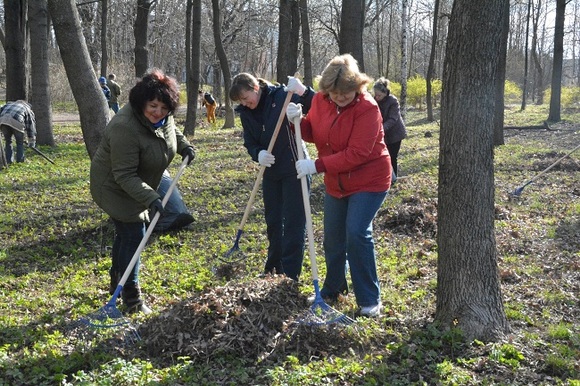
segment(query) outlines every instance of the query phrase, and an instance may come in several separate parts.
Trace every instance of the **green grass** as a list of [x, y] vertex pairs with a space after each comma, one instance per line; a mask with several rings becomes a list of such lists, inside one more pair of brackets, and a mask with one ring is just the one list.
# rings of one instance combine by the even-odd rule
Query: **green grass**
[[[435, 306], [437, 247], [435, 241], [439, 126], [435, 123], [426, 123], [421, 112], [411, 111], [407, 118], [409, 137], [403, 143], [399, 160], [402, 175], [379, 212], [374, 225], [385, 315], [376, 320], [358, 319], [355, 329], [299, 331], [289, 326], [272, 351], [251, 357], [218, 352], [207, 361], [177, 351], [171, 362], [141, 346], [115, 340], [115, 331], [102, 331], [72, 340], [70, 323], [99, 309], [108, 299], [108, 274], [113, 228], [107, 216], [93, 203], [89, 191], [89, 161], [78, 125], [54, 126], [58, 146], [39, 148], [57, 163], [52, 165], [28, 150], [28, 160], [0, 172], [0, 385], [404, 385], [547, 384], [578, 385], [580, 377], [579, 278], [579, 251], [580, 205], [578, 201], [578, 168], [570, 158], [525, 189], [519, 200], [508, 195], [578, 143], [578, 128], [558, 131], [506, 131], [506, 144], [495, 150], [497, 249], [505, 308], [513, 331], [503, 342], [465, 342], [460, 330], [441, 332], [431, 324]], [[260, 194], [244, 230], [240, 246], [247, 258], [230, 281], [214, 273], [220, 258], [231, 247], [258, 170], [243, 148], [239, 127], [225, 130], [216, 125], [196, 128], [197, 159], [184, 173], [178, 187], [196, 219], [192, 229], [153, 236], [142, 255], [141, 282], [147, 301], [155, 311], [150, 317], [136, 316], [131, 320], [138, 326], [159, 319], [183, 301], [225, 287], [232, 282], [246, 285], [250, 294], [262, 270], [267, 247]], [[322, 246], [322, 176], [314, 176], [312, 198], [317, 258], [321, 279], [325, 274]], [[546, 106], [528, 106], [528, 111], [506, 110], [506, 125], [539, 125], [547, 115]], [[305, 259], [300, 293], [311, 295], [310, 263]], [[578, 111], [562, 112], [566, 122], [580, 122]], [[351, 295], [341, 309], [350, 315], [356, 307]], [[175, 161], [169, 170], [174, 175], [179, 163]]]

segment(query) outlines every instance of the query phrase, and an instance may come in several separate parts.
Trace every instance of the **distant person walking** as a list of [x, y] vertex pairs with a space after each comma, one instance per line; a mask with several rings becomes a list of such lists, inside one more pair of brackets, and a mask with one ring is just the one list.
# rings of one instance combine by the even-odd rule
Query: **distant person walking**
[[204, 92], [200, 90], [199, 92], [201, 96], [203, 94], [202, 102], [205, 107], [206, 107], [206, 111], [207, 119], [208, 123], [215, 123], [216, 121], [216, 117], [215, 112], [217, 107], [217, 103], [211, 93], [207, 92], [203, 93]]
[[111, 92], [108, 86], [107, 85], [107, 81], [105, 77], [100, 77], [99, 79], [99, 83], [101, 87], [107, 101], [108, 103], [110, 100], [111, 96]]
[[398, 176], [398, 163], [397, 159], [402, 140], [407, 137], [406, 128], [400, 110], [400, 106], [398, 100], [391, 92], [390, 81], [382, 76], [374, 84], [373, 89], [374, 97], [378, 104], [381, 112], [384, 132], [385, 132], [385, 140], [391, 159], [391, 163], [395, 177]]
[[109, 107], [116, 113], [118, 113], [119, 109], [118, 97], [121, 95], [121, 90], [120, 86], [116, 81], [116, 74], [112, 73], [108, 75], [107, 84], [110, 90], [110, 98], [108, 102]]
[[24, 136], [27, 135], [29, 147], [35, 147], [36, 143], [36, 128], [35, 115], [30, 105], [25, 100], [16, 100], [18, 101], [8, 102], [0, 108], [0, 128], [4, 136], [5, 142], [5, 153], [8, 165], [14, 162], [12, 142], [12, 136], [16, 143], [16, 157], [15, 161], [20, 163], [24, 161], [25, 157], [24, 152]]

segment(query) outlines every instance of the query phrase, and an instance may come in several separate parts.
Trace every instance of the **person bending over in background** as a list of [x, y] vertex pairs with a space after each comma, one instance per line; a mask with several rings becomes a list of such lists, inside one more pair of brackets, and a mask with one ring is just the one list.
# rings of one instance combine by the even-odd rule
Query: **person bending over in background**
[[217, 103], [211, 93], [207, 92], [203, 93], [202, 89], [201, 91], [200, 89], [199, 93], [202, 97], [202, 104], [205, 106], [206, 110], [206, 114], [208, 123], [215, 123], [216, 121], [216, 116], [215, 114], [217, 106]]
[[375, 83], [373, 87], [374, 97], [378, 104], [382, 115], [383, 127], [385, 134], [385, 139], [391, 160], [391, 163], [395, 179], [398, 175], [398, 164], [397, 159], [402, 140], [407, 137], [406, 128], [400, 112], [400, 106], [397, 98], [391, 94], [390, 81], [382, 76]]
[[113, 110], [115, 114], [118, 113], [119, 109], [118, 97], [121, 95], [121, 89], [119, 84], [115, 81], [116, 75], [112, 73], [108, 75], [107, 84], [110, 90], [110, 98], [108, 101], [109, 108]]
[[[376, 102], [366, 90], [366, 85], [372, 81], [366, 74], [360, 72], [356, 61], [350, 54], [334, 57], [325, 68], [319, 80], [319, 91], [313, 98], [311, 108], [301, 122], [301, 132], [305, 141], [315, 143], [318, 153], [318, 160], [297, 160], [296, 167], [299, 178], [310, 174], [323, 173], [326, 192], [324, 200], [324, 248], [327, 273], [321, 292], [322, 297], [333, 302], [348, 291], [345, 268], [348, 261], [355, 296], [362, 315], [375, 317], [381, 314], [380, 287], [377, 275], [375, 250], [372, 232], [372, 222], [384, 200], [390, 187], [392, 171], [387, 148], [384, 141], [384, 134], [380, 112]], [[286, 111], [289, 120], [302, 116], [301, 106], [291, 103]]]
[[[194, 149], [176, 125], [173, 115], [177, 108], [179, 99], [179, 92], [176, 80], [166, 75], [160, 69], [154, 69], [148, 73], [130, 90], [128, 103], [111, 120], [105, 129], [102, 139], [91, 163], [90, 174], [90, 189], [93, 199], [112, 219], [116, 229], [112, 252], [112, 264], [110, 270], [110, 291], [112, 295], [145, 234], [146, 228], [145, 223], [153, 219], [157, 212], [163, 213], [163, 207], [160, 195], [156, 192], [164, 172], [175, 156], [179, 154], [190, 163], [195, 157]], [[127, 312], [152, 312], [142, 301], [138, 278], [140, 260], [138, 260], [122, 290], [121, 295]]]
[[7, 163], [10, 164], [14, 162], [12, 141], [13, 136], [16, 143], [16, 157], [15, 161], [20, 163], [25, 161], [24, 148], [24, 136], [26, 135], [28, 139], [28, 146], [32, 147], [36, 147], [36, 126], [35, 115], [30, 104], [23, 100], [16, 100], [18, 101], [8, 102], [0, 108], [0, 128], [4, 136], [5, 142], [5, 154], [7, 159]]
[[288, 92], [293, 92], [292, 101], [304, 104], [306, 111], [315, 92], [306, 87], [296, 78], [290, 77], [287, 89], [283, 85], [275, 86], [248, 73], [240, 73], [233, 78], [229, 95], [232, 100], [240, 103], [236, 110], [239, 114], [243, 128], [244, 145], [253, 160], [266, 167], [262, 182], [262, 188], [269, 246], [264, 270], [266, 274], [283, 274], [295, 280], [299, 279], [302, 267], [305, 245], [305, 217], [303, 207], [301, 184], [298, 178], [294, 164], [298, 158], [294, 135], [285, 116], [284, 120], [271, 153], [267, 151], [280, 115], [286, 113], [282, 110]]

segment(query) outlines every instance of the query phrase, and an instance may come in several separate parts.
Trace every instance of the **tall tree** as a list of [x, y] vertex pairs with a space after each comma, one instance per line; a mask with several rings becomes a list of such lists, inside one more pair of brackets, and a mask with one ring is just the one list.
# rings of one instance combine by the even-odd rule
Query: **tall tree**
[[276, 78], [278, 83], [283, 84], [287, 84], [287, 76], [292, 75], [296, 72], [298, 56], [298, 45], [300, 29], [300, 14], [297, 0], [280, 0], [279, 15], [279, 30], [278, 47], [276, 63], [276, 70], [277, 74]]
[[108, 60], [108, 52], [107, 48], [108, 36], [107, 30], [108, 22], [108, 0], [100, 0], [101, 4], [101, 63], [100, 74], [105, 77], [107, 76]]
[[83, 35], [75, 0], [48, 0], [48, 9], [53, 22], [54, 30], [60, 53], [74, 98], [79, 110], [80, 122], [84, 140], [88, 153], [91, 158], [97, 150], [103, 131], [109, 120], [109, 110], [107, 102], [97, 80]]
[[427, 116], [428, 121], [432, 122], [434, 119], [433, 113], [432, 90], [432, 85], [431, 83], [433, 78], [435, 62], [435, 56], [437, 47], [438, 31], [439, 10], [440, 0], [435, 0], [434, 6], [433, 21], [432, 37], [431, 42], [431, 49], [428, 66], [426, 80], [426, 94]]
[[446, 328], [456, 326], [462, 330], [467, 338], [487, 341], [498, 339], [510, 330], [503, 306], [499, 281], [494, 223], [493, 133], [496, 85], [500, 77], [498, 64], [501, 54], [497, 48], [504, 38], [503, 23], [490, 23], [507, 10], [509, 0], [489, 0], [485, 2], [466, 0], [455, 0], [452, 9], [444, 64], [440, 143], [438, 202], [438, 262], [437, 297], [435, 320]]
[[360, 69], [364, 71], [363, 31], [364, 27], [365, 11], [365, 0], [343, 0], [340, 20], [339, 43], [339, 53], [342, 54], [350, 53], [357, 61]]
[[148, 42], [149, 20], [149, 14], [152, 6], [157, 0], [137, 0], [137, 10], [134, 25], [134, 32], [135, 46], [134, 50], [135, 56], [135, 77], [140, 78], [145, 74], [149, 67], [149, 46]]
[[407, 45], [408, 12], [408, 0], [402, 0], [401, 19], [401, 84], [400, 107], [401, 114], [404, 119], [406, 115], [407, 97], [407, 75], [408, 77], [407, 68], [408, 63], [407, 60]]
[[554, 46], [553, 65], [551, 85], [550, 107], [549, 112], [548, 121], [557, 122], [561, 120], [561, 100], [562, 78], [563, 54], [564, 49], [563, 45], [564, 35], [564, 28], [565, 12], [566, 4], [571, 0], [556, 0], [556, 10], [554, 36]]
[[497, 64], [498, 68], [498, 75], [496, 79], [495, 88], [496, 86], [495, 99], [496, 103], [494, 113], [494, 128], [493, 145], [498, 146], [505, 144], [503, 127], [504, 125], [504, 113], [505, 109], [504, 104], [506, 70], [507, 54], [507, 43], [509, 32], [509, 1], [503, 4], [507, 8], [501, 12], [496, 18], [496, 22], [502, 29], [503, 36], [500, 39], [500, 43], [497, 48], [500, 56]]
[[304, 84], [309, 86], [313, 86], [312, 58], [311, 51], [311, 38], [309, 21], [307, 0], [299, 0], [300, 14], [300, 21], [302, 36], [303, 59], [304, 77]]
[[52, 128], [52, 115], [49, 76], [48, 44], [49, 28], [48, 7], [47, 0], [35, 0], [28, 3], [29, 10], [30, 38], [31, 76], [31, 94], [29, 99], [35, 113], [37, 134], [37, 144], [54, 146], [54, 138]]
[[528, 48], [529, 44], [528, 39], [529, 41], [529, 30], [531, 11], [532, 0], [528, 0], [527, 7], [527, 14], [525, 34], [525, 44], [524, 71], [522, 91], [522, 98], [521, 111], [524, 111], [526, 108], [528, 80], [529, 53], [529, 49]]
[[4, 4], [6, 39], [5, 47], [6, 63], [6, 99], [12, 101], [20, 99], [27, 100], [28, 81], [26, 67], [26, 52], [27, 36], [26, 32], [27, 12], [27, 0], [15, 1], [17, 0], [4, 0]]
[[222, 27], [219, 0], [212, 0], [213, 24], [214, 41], [216, 48], [216, 50], [223, 76], [224, 82], [224, 87], [226, 91], [224, 96], [225, 104], [225, 120], [223, 128], [232, 128], [235, 124], [235, 117], [228, 91], [231, 86], [231, 79], [232, 79], [229, 65], [226, 53], [223, 45], [221, 31]]
[[194, 135], [198, 111], [197, 107], [198, 91], [200, 87], [200, 72], [201, 36], [201, 0], [188, 0], [186, 10], [186, 72], [187, 80], [186, 84], [188, 97], [187, 102], [187, 110], [184, 134], [189, 135]]

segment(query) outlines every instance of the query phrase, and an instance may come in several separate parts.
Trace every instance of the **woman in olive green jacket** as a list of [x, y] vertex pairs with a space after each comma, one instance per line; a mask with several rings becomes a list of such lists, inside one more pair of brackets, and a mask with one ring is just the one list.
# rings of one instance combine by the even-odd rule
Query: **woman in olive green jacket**
[[[110, 291], [112, 295], [145, 234], [146, 224], [159, 211], [162, 215], [163, 207], [160, 196], [156, 191], [160, 183], [162, 175], [177, 153], [184, 159], [187, 155], [190, 163], [196, 155], [192, 146], [175, 124], [173, 114], [177, 108], [179, 99], [179, 90], [175, 79], [167, 76], [160, 70], [154, 69], [143, 77], [130, 91], [128, 104], [113, 117], [106, 128], [99, 146], [91, 162], [90, 179], [90, 188], [93, 199], [114, 221], [116, 232], [112, 252], [111, 280]], [[121, 295], [128, 312], [141, 311], [148, 314], [151, 310], [143, 303], [138, 283], [139, 259], [122, 290]]]

